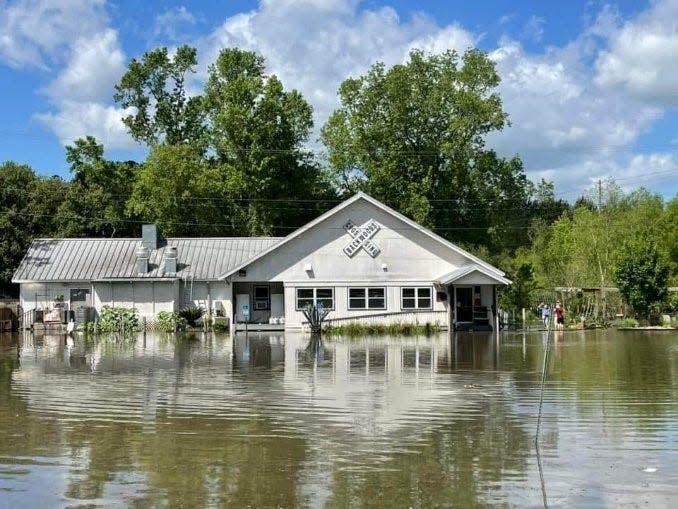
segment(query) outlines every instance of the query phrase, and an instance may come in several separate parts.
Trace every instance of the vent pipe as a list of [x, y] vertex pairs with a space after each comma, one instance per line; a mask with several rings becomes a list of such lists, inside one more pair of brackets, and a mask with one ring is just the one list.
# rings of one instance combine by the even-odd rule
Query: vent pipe
[[177, 260], [178, 252], [177, 247], [173, 246], [169, 246], [165, 249], [164, 256], [164, 272], [166, 273], [175, 274], [177, 271]]
[[136, 265], [138, 274], [144, 274], [148, 272], [149, 261], [150, 255], [150, 251], [147, 247], [142, 244], [140, 244], [136, 251]]

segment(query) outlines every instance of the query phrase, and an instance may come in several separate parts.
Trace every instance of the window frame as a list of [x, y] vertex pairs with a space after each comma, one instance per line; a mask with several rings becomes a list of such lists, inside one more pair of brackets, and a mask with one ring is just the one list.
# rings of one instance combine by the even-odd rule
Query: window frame
[[[433, 310], [433, 288], [430, 286], [409, 286], [400, 288], [400, 300], [401, 310], [406, 311], [429, 310]], [[405, 298], [403, 294], [405, 290], [414, 290], [414, 294], [413, 297], [407, 297], [407, 299], [414, 299], [414, 307], [405, 307], [403, 303]], [[427, 299], [429, 301], [429, 305], [425, 307], [421, 306], [419, 302], [421, 300]], [[420, 296], [420, 290], [428, 290], [428, 296]]]
[[[347, 309], [351, 311], [378, 310], [387, 310], [387, 296], [386, 287], [367, 286], [363, 287], [347, 287]], [[383, 307], [370, 307], [369, 303], [370, 299], [369, 294], [369, 290], [381, 290], [383, 293], [382, 297], [372, 297], [375, 298], [379, 298], [383, 299]], [[359, 299], [360, 298], [364, 299], [363, 300], [364, 307], [352, 307], [351, 300]], [[363, 297], [351, 297], [351, 290], [361, 290], [364, 292]]]
[[[320, 290], [327, 290], [331, 291], [332, 307], [325, 307], [325, 309], [334, 310], [336, 306], [336, 293], [334, 287], [324, 287], [295, 287], [295, 311], [303, 311], [304, 307], [299, 307], [299, 296], [298, 294], [299, 290], [311, 290], [313, 293], [312, 301], [312, 305], [317, 305], [318, 300], [317, 291]], [[321, 298], [321, 300], [327, 300], [327, 298]], [[303, 300], [308, 300], [308, 298], [304, 298]]]

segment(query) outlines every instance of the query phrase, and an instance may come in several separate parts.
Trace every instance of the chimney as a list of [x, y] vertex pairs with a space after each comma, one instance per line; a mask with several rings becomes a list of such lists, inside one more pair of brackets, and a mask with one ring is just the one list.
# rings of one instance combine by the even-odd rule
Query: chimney
[[177, 271], [177, 258], [178, 254], [177, 247], [173, 246], [169, 246], [165, 249], [164, 256], [164, 272], [167, 274], [175, 274]]
[[150, 250], [141, 243], [138, 247], [136, 251], [136, 265], [138, 274], [144, 274], [148, 272], [149, 259], [150, 255]]
[[156, 250], [158, 247], [158, 232], [157, 225], [153, 224], [143, 224], [142, 227], [142, 245], [150, 251]]

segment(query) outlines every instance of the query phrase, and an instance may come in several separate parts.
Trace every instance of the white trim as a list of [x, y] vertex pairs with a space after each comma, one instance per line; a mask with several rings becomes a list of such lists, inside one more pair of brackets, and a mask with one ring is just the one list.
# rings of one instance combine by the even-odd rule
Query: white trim
[[[471, 264], [457, 269], [456, 270], [438, 277], [436, 281], [442, 285], [447, 285], [452, 284], [456, 281], [474, 272], [478, 272], [494, 280], [498, 283], [506, 285], [510, 285], [511, 281], [506, 278], [490, 272], [475, 264]], [[480, 283], [481, 285], [487, 283]]]

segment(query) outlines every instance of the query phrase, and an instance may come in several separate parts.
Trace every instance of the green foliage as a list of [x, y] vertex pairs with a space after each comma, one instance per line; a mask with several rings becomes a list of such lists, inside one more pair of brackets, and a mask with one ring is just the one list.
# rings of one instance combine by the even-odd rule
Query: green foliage
[[187, 324], [191, 327], [196, 327], [196, 321], [203, 317], [204, 311], [201, 307], [195, 306], [190, 306], [192, 307], [182, 309], [178, 311], [178, 315], [185, 320]]
[[627, 317], [616, 323], [617, 327], [624, 328], [635, 328], [639, 326], [639, 321], [633, 318]]
[[28, 166], [9, 161], [0, 165], [0, 290], [9, 289], [11, 278], [32, 240], [37, 237], [52, 237], [55, 233], [54, 216], [68, 184], [58, 177], [41, 178]]
[[365, 76], [344, 80], [339, 91], [341, 106], [330, 117], [321, 132], [321, 137], [328, 149], [330, 163], [337, 186], [345, 193], [362, 190], [424, 225], [441, 231], [443, 235], [457, 242], [488, 245], [494, 248], [514, 247], [525, 242], [525, 231], [520, 228], [525, 222], [530, 189], [519, 158], [507, 160], [484, 148], [484, 137], [490, 132], [501, 130], [508, 120], [496, 90], [499, 80], [494, 64], [482, 51], [470, 50], [461, 56], [451, 50], [439, 55], [428, 55], [413, 49], [407, 63], [387, 69], [382, 63], [375, 64]]
[[643, 316], [649, 316], [654, 307], [664, 302], [668, 293], [668, 284], [669, 268], [668, 263], [653, 241], [643, 236], [634, 238], [624, 243], [619, 252], [615, 266], [615, 278], [620, 291], [625, 301], [637, 312]]
[[512, 280], [512, 284], [506, 288], [502, 289], [499, 298], [499, 304], [502, 309], [520, 309], [524, 308], [528, 309], [533, 307], [533, 293], [537, 286], [535, 281], [534, 268], [531, 261], [527, 259], [525, 251], [520, 251], [521, 255], [517, 254], [512, 260], [508, 260], [506, 265], [507, 273], [507, 277]]
[[98, 323], [98, 330], [103, 333], [117, 333], [128, 334], [139, 330], [139, 323], [136, 309], [131, 308], [104, 306], [102, 310], [100, 319]]
[[162, 311], [157, 315], [156, 329], [162, 332], [171, 332], [182, 331], [186, 329], [187, 322], [185, 318], [181, 316], [179, 312]]
[[332, 335], [359, 336], [366, 335], [398, 335], [403, 336], [424, 335], [428, 336], [440, 332], [441, 328], [437, 322], [433, 324], [429, 323], [422, 324], [414, 323], [396, 322], [388, 324], [351, 322], [343, 325], [328, 325], [323, 328], [323, 332]]
[[127, 197], [131, 194], [139, 166], [134, 161], [118, 162], [104, 159], [104, 147], [90, 136], [75, 141], [73, 145], [66, 147], [67, 158], [73, 178], [64, 196], [59, 196], [60, 203], [55, 220], [58, 228], [57, 235], [67, 237], [89, 236], [93, 237], [132, 236], [137, 235], [136, 224], [128, 222], [125, 211]]
[[215, 332], [227, 332], [229, 329], [229, 325], [227, 321], [217, 319], [212, 325], [212, 330]]
[[197, 49], [184, 45], [176, 49], [174, 56], [170, 58], [168, 48], [162, 47], [145, 53], [140, 60], [133, 59], [130, 63], [127, 71], [116, 86], [114, 98], [122, 108], [134, 108], [134, 112], [122, 119], [134, 139], [152, 146], [162, 142], [172, 145], [188, 143], [196, 147], [204, 147], [204, 117], [203, 98], [199, 95], [189, 97], [186, 90], [186, 79], [194, 70], [197, 65]]
[[141, 168], [133, 188], [132, 195], [127, 204], [127, 210], [130, 215], [137, 215], [146, 221], [155, 223], [165, 235], [172, 236], [218, 235], [229, 229], [222, 224], [230, 213], [227, 203], [223, 198], [223, 189], [220, 184], [220, 176], [217, 170], [209, 166], [191, 146], [185, 145], [158, 145], [153, 147]]

